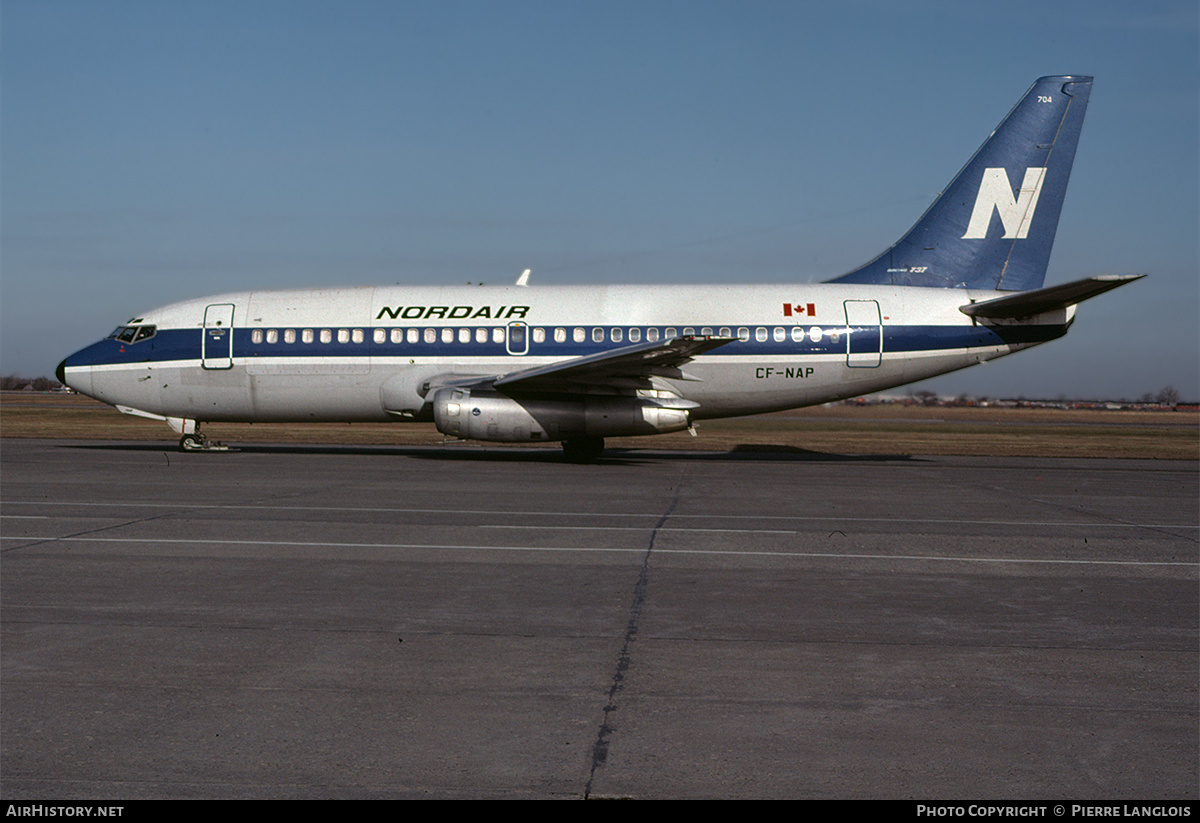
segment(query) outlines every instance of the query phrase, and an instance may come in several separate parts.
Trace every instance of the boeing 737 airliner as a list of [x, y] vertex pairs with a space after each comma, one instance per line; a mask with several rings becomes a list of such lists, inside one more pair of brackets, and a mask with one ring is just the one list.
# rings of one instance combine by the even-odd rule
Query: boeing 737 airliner
[[123, 411], [166, 421], [181, 437], [183, 449], [205, 449], [202, 422], [433, 421], [440, 432], [457, 438], [506, 442], [562, 441], [567, 460], [596, 460], [607, 436], [645, 435], [690, 429], [696, 421], [814, 405], [906, 384], [1009, 354], [1063, 336], [1073, 321], [1076, 304], [1142, 275], [1101, 276], [1043, 288], [1045, 274], [1092, 84], [1090, 76], [1052, 76], [1037, 81], [910, 231], [897, 244], [855, 271], [820, 284], [696, 286], [526, 286], [527, 272], [514, 286], [454, 288], [397, 286], [238, 292], [191, 300], [142, 313], [58, 365], [59, 381]]

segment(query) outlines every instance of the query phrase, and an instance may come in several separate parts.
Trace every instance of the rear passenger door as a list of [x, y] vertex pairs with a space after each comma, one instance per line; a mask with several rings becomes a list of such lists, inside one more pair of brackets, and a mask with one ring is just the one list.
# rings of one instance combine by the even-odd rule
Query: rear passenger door
[[844, 304], [847, 328], [847, 365], [851, 367], [868, 368], [877, 367], [881, 364], [882, 346], [882, 328], [879, 304], [873, 300], [846, 300]]

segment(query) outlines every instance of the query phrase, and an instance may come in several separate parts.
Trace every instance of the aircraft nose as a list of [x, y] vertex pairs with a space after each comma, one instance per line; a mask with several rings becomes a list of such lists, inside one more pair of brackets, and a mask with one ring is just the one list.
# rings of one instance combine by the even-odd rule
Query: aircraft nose
[[65, 378], [65, 358], [57, 367], [55, 371], [55, 375], [58, 382], [63, 385], [66, 385]]

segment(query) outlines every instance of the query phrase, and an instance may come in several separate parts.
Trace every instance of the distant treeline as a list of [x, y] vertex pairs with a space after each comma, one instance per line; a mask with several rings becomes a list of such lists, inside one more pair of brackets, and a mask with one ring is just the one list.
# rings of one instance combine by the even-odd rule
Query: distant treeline
[[21, 390], [50, 391], [61, 388], [61, 384], [54, 379], [43, 377], [30, 378], [11, 375], [0, 377], [0, 390]]

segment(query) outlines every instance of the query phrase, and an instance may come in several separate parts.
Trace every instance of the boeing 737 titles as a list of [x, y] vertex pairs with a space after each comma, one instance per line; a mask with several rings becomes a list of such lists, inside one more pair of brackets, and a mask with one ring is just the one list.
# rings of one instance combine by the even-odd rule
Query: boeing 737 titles
[[1070, 328], [1078, 303], [1143, 275], [1099, 276], [1044, 288], [1045, 274], [1092, 84], [1088, 76], [1051, 76], [1037, 81], [903, 239], [860, 268], [821, 284], [527, 287], [528, 271], [513, 286], [456, 288], [395, 286], [235, 292], [181, 302], [137, 315], [104, 339], [68, 356], [56, 370], [60, 382], [126, 412], [166, 421], [181, 436], [182, 449], [207, 448], [201, 425], [208, 422], [433, 421], [440, 432], [458, 438], [500, 442], [561, 441], [567, 459], [581, 463], [599, 458], [607, 436], [647, 435], [691, 429], [697, 421], [813, 405], [891, 388], [983, 362], [1058, 338]]

